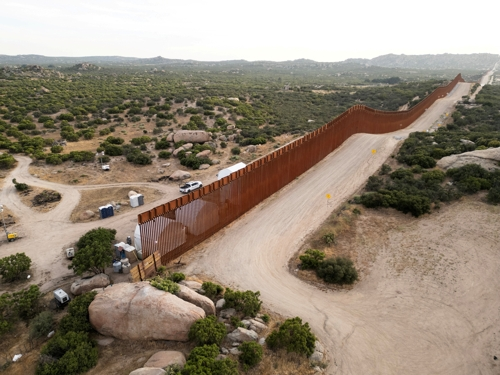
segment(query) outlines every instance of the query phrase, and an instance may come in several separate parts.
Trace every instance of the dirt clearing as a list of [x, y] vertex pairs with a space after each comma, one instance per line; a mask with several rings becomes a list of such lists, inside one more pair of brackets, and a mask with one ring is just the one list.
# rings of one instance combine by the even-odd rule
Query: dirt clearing
[[[119, 215], [135, 209], [130, 206], [128, 192], [132, 190], [140, 194], [144, 195], [144, 199], [145, 203], [152, 202], [159, 199], [164, 195], [161, 191], [151, 188], [135, 186], [126, 186], [128, 187], [110, 188], [106, 188], [90, 190], [85, 190], [81, 191], [81, 197], [79, 203], [72, 212], [70, 218], [72, 222], [78, 222], [100, 220], [98, 207], [103, 206], [112, 202], [122, 205], [120, 209], [115, 211], [115, 215]], [[93, 211], [95, 215], [87, 219], [82, 219], [82, 214], [88, 210]], [[136, 208], [137, 213], [142, 212], [142, 208]]]

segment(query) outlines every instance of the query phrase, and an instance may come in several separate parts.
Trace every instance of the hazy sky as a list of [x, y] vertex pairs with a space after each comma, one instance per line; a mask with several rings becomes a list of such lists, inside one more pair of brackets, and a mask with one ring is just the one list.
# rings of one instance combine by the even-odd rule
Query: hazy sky
[[70, 1], [66, 0], [0, 0], [0, 54], [39, 54], [51, 56], [83, 56], [112, 55], [143, 57], [161, 56], [171, 58], [206, 60], [226, 60], [235, 59], [279, 61], [306, 58], [318, 61], [336, 61], [357, 57], [370, 58], [389, 53], [402, 54], [473, 53], [500, 53], [500, 40], [495, 19], [489, 16], [498, 13], [500, 6], [494, 1], [475, 0], [462, 9], [461, 2], [448, 0], [398, 1], [389, 0], [301, 1], [252, 0], [248, 1], [206, 0], [99, 0]]

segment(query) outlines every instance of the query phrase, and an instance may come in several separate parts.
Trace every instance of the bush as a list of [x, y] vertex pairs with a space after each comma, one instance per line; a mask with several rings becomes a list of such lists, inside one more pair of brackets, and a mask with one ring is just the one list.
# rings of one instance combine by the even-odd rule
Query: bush
[[231, 153], [234, 155], [240, 155], [241, 151], [242, 150], [238, 147], [235, 147], [231, 149]]
[[13, 179], [12, 181], [15, 186], [16, 190], [19, 191], [24, 191], [29, 189], [29, 185], [28, 185], [25, 183], [19, 183], [15, 180], [17, 179]]
[[422, 180], [427, 184], [439, 184], [443, 182], [446, 176], [447, 175], [443, 172], [439, 170], [431, 170], [433, 171], [428, 171], [423, 173], [421, 177]]
[[210, 282], [205, 282], [202, 284], [202, 288], [205, 292], [205, 295], [209, 298], [213, 299], [214, 298], [222, 293], [224, 289], [223, 287], [217, 284]]
[[345, 284], [352, 284], [358, 279], [358, 275], [353, 263], [350, 259], [341, 257], [335, 258], [330, 258], [323, 261], [319, 264], [316, 271], [317, 275], [325, 281], [329, 283], [333, 283], [342, 285]]
[[487, 201], [492, 204], [499, 204], [500, 202], [500, 180], [499, 182], [489, 190], [487, 197]]
[[63, 162], [60, 155], [56, 154], [48, 154], [45, 159], [46, 163], [48, 164], [55, 165], [59, 165]]
[[180, 160], [181, 164], [182, 165], [196, 170], [197, 169], [203, 164], [207, 164], [211, 165], [214, 163], [207, 157], [198, 157], [192, 154], [186, 157], [185, 157]]
[[376, 191], [380, 189], [384, 186], [384, 181], [382, 178], [375, 176], [370, 176], [366, 185], [365, 188], [368, 191]]
[[157, 276], [150, 281], [150, 284], [160, 290], [162, 290], [169, 293], [174, 294], [178, 293], [180, 290], [180, 288], [178, 284], [168, 278], [164, 278]]
[[227, 143], [223, 141], [220, 143], [220, 147], [223, 148], [227, 148]]
[[239, 357], [240, 363], [241, 361], [245, 368], [250, 368], [256, 366], [262, 359], [263, 354], [263, 350], [262, 346], [255, 342], [244, 342], [237, 348], [242, 352]]
[[12, 155], [3, 153], [5, 154], [3, 154], [0, 155], [0, 169], [9, 169], [13, 167], [16, 161], [14, 157]]
[[328, 245], [330, 245], [335, 242], [335, 233], [334, 235], [333, 231], [322, 236], [323, 241]]
[[195, 341], [197, 345], [207, 345], [214, 344], [219, 345], [226, 336], [226, 328], [224, 323], [219, 323], [216, 316], [210, 315], [203, 319], [197, 320], [191, 327], [188, 334], [189, 339]]
[[80, 374], [87, 371], [96, 365], [98, 360], [98, 350], [94, 341], [90, 340], [87, 333], [79, 332], [69, 332], [63, 335], [59, 333], [43, 347], [41, 351], [42, 357], [47, 361], [42, 360], [36, 370], [36, 375], [67, 375]]
[[305, 254], [300, 256], [299, 258], [301, 262], [301, 269], [313, 269], [315, 270], [323, 260], [325, 256], [324, 252], [318, 250], [312, 249], [308, 249], [305, 253]]
[[229, 288], [227, 288], [224, 294], [225, 303], [224, 307], [229, 308], [234, 308], [238, 311], [242, 312], [247, 316], [255, 317], [260, 310], [262, 303], [259, 298], [260, 296], [260, 291], [254, 292], [248, 290], [244, 292], [238, 291], [234, 291]]
[[266, 323], [269, 323], [270, 319], [270, 316], [267, 314], [263, 314], [265, 315], [262, 315], [261, 319]]
[[293, 352], [306, 355], [308, 358], [314, 351], [316, 338], [310, 329], [308, 323], [302, 324], [302, 320], [298, 317], [290, 319], [287, 319], [284, 323], [280, 325], [278, 330], [273, 331], [266, 339], [266, 343], [269, 348], [273, 350], [281, 349], [282, 348], [287, 350], [287, 352]]
[[180, 281], [185, 280], [185, 276], [184, 274], [179, 272], [176, 272], [169, 275], [169, 279], [176, 283], [178, 283]]
[[48, 311], [43, 311], [38, 315], [30, 322], [29, 331], [29, 336], [30, 340], [32, 340], [44, 337], [53, 330], [54, 324], [53, 315]]
[[165, 159], [169, 159], [171, 156], [172, 155], [171, 152], [165, 151], [160, 151], [158, 155], [159, 158]]
[[184, 368], [182, 371], [182, 375], [238, 375], [237, 362], [228, 358], [221, 360], [217, 360], [215, 359], [219, 352], [218, 346], [214, 344], [212, 345], [208, 345], [195, 347], [191, 352]]
[[30, 269], [31, 263], [31, 259], [23, 253], [16, 253], [15, 255], [11, 255], [0, 259], [0, 274], [4, 282], [10, 282], [20, 278], [24, 272]]
[[387, 164], [383, 164], [380, 170], [379, 175], [385, 175], [389, 173], [390, 171], [391, 173], [392, 168], [388, 165]]
[[64, 148], [62, 148], [64, 147], [59, 145], [55, 145], [51, 147], [51, 152], [54, 154], [58, 154], [62, 152]]
[[241, 320], [241, 319], [236, 316], [232, 316], [231, 315], [230, 320], [231, 325], [232, 325], [237, 328], [239, 327], [243, 328], [245, 327]]
[[93, 330], [91, 324], [90, 326], [88, 309], [97, 294], [96, 292], [88, 292], [74, 298], [68, 305], [68, 314], [61, 319], [58, 329], [60, 334], [64, 334], [68, 332], [83, 332], [87, 333]]

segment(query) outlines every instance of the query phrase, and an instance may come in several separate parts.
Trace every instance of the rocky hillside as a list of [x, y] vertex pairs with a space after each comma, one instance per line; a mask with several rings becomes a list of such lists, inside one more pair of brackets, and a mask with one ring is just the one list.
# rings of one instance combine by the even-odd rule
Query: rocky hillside
[[434, 55], [430, 54], [422, 55], [403, 55], [390, 54], [379, 56], [372, 59], [349, 59], [345, 62], [355, 62], [373, 66], [392, 68], [421, 69], [467, 69], [480, 70], [491, 69], [496, 63], [500, 61], [500, 55], [484, 53], [470, 54], [438, 54]]

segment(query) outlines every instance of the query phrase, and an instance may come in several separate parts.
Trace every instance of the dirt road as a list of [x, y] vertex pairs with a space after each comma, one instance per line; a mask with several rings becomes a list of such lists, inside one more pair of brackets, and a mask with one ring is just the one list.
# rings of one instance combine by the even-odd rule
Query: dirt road
[[[19, 252], [24, 252], [33, 260], [32, 275], [33, 282], [41, 285], [42, 291], [50, 291], [62, 278], [73, 275], [67, 268], [68, 263], [65, 259], [64, 249], [90, 229], [100, 226], [113, 228], [117, 230], [117, 238], [124, 240], [127, 235], [132, 235], [137, 223], [137, 214], [143, 210], [148, 210], [158, 205], [159, 201], [153, 202], [140, 207], [131, 212], [115, 216], [102, 221], [75, 224], [70, 221], [70, 216], [80, 199], [80, 190], [99, 189], [106, 187], [129, 186], [146, 186], [154, 188], [165, 193], [160, 201], [167, 201], [181, 195], [178, 191], [177, 186], [151, 183], [113, 183], [105, 185], [94, 185], [72, 186], [41, 180], [31, 175], [27, 170], [32, 159], [22, 156], [16, 156], [19, 165], [5, 178], [4, 185], [0, 192], [0, 202], [9, 207], [19, 219], [19, 223], [9, 229], [19, 233], [24, 238], [8, 244], [3, 236], [0, 243], [0, 258]], [[44, 213], [35, 212], [21, 202], [13, 184], [9, 182], [14, 178], [31, 186], [37, 186], [55, 190], [61, 193], [63, 200], [51, 211]], [[0, 284], [0, 291], [2, 291], [2, 284]]]
[[[484, 275], [477, 263], [483, 260], [480, 256], [471, 267], [478, 273], [460, 283], [464, 306], [447, 290], [443, 296], [435, 283], [420, 283], [418, 276], [396, 279], [388, 275], [380, 264], [368, 280], [363, 280], [352, 291], [326, 293], [300, 281], [290, 273], [287, 267], [289, 258], [299, 249], [302, 240], [367, 180], [392, 153], [398, 142], [395, 137], [405, 136], [411, 131], [428, 129], [452, 109], [453, 104], [469, 91], [470, 84], [460, 83], [448, 97], [438, 101], [408, 129], [385, 135], [355, 135], [345, 142], [341, 147], [295, 181], [192, 251], [187, 273], [206, 275], [224, 284], [243, 289], [259, 290], [266, 305], [288, 317], [299, 316], [309, 323], [329, 350], [331, 362], [327, 370], [329, 374], [455, 374], [488, 373], [484, 364], [487, 360], [474, 351], [468, 352], [470, 345], [481, 337], [478, 323], [483, 319], [490, 324], [492, 312], [498, 324], [498, 298], [494, 287], [481, 291], [492, 268]], [[443, 228], [441, 223], [441, 232], [449, 240], [464, 234], [463, 228]], [[479, 248], [494, 249], [496, 238], [483, 238]], [[333, 198], [328, 206], [325, 196], [328, 192]], [[477, 293], [485, 300], [481, 303], [476, 301]], [[469, 242], [465, 240], [464, 252], [474, 237]], [[486, 261], [493, 259], [489, 253]], [[493, 307], [487, 304], [493, 300]], [[385, 251], [396, 250], [388, 247]]]

